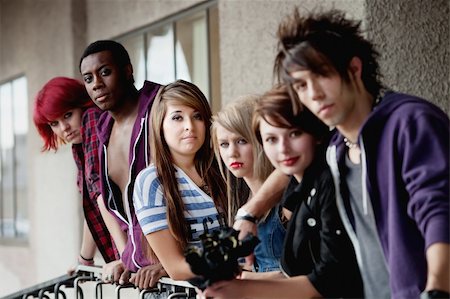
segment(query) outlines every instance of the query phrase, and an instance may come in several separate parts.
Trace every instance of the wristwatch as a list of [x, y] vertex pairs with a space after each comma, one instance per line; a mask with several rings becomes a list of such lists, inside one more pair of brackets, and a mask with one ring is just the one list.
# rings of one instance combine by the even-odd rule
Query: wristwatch
[[258, 224], [259, 220], [253, 215], [247, 211], [243, 208], [239, 208], [234, 219], [236, 221], [240, 220], [244, 220], [249, 221], [253, 223]]
[[420, 296], [420, 299], [435, 299], [440, 298], [438, 299], [445, 298], [450, 298], [450, 294], [447, 292], [439, 290], [430, 290], [426, 291], [423, 291]]

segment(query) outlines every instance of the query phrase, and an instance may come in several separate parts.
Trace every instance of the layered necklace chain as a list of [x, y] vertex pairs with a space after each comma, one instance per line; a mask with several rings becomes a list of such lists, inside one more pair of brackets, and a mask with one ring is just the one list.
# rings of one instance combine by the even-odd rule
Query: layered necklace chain
[[350, 141], [350, 140], [345, 137], [344, 136], [344, 141], [346, 146], [350, 149], [358, 148], [360, 146], [356, 143], [354, 143]]
[[[385, 88], [380, 88], [378, 95], [374, 101], [373, 105], [372, 110], [379, 104], [385, 95], [387, 91], [387, 89]], [[344, 142], [346, 146], [350, 149], [354, 149], [359, 148], [359, 146], [357, 142], [353, 142], [351, 141], [346, 137], [344, 137]]]

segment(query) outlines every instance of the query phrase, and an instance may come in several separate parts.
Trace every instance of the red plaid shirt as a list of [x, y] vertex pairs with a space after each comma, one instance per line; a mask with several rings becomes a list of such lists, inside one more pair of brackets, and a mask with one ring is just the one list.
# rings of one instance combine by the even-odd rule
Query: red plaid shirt
[[102, 111], [96, 107], [87, 109], [83, 114], [81, 131], [82, 139], [82, 144], [75, 144], [72, 146], [73, 156], [78, 169], [77, 182], [78, 187], [82, 196], [83, 208], [86, 221], [98, 248], [106, 263], [119, 259], [119, 255], [117, 249], [102, 217], [97, 203], [97, 199], [101, 192], [99, 173], [98, 139], [96, 129], [96, 124]]

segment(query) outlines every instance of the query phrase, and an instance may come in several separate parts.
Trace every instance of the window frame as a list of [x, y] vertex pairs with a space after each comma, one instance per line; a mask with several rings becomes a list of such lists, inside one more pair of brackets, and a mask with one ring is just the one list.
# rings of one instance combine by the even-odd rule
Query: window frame
[[[202, 2], [186, 9], [161, 19], [135, 30], [111, 38], [117, 41], [123, 43], [134, 38], [143, 38], [144, 56], [144, 63], [145, 67], [144, 72], [144, 79], [148, 81], [148, 71], [147, 67], [148, 57], [148, 39], [147, 34], [155, 31], [164, 26], [171, 26], [173, 31], [175, 75], [177, 77], [176, 63], [176, 46], [177, 36], [176, 25], [177, 21], [181, 21], [201, 12], [205, 12], [206, 18], [206, 45], [207, 56], [206, 60], [207, 66], [207, 75], [208, 80], [207, 85], [207, 91], [205, 95], [209, 102], [213, 111], [215, 107], [220, 107], [221, 100], [220, 97], [220, 81], [219, 72], [212, 70], [212, 64], [217, 65], [220, 63], [212, 60], [218, 60], [219, 58], [217, 53], [212, 53], [211, 49], [217, 49], [219, 45], [213, 46], [211, 44], [211, 31], [215, 32], [218, 31], [218, 19], [214, 24], [211, 20], [211, 15], [218, 18], [218, 0], [209, 0], [211, 1]], [[211, 30], [211, 26], [217, 27]]]
[[[19, 200], [18, 191], [18, 179], [17, 179], [19, 163], [17, 163], [18, 156], [17, 144], [18, 146], [16, 129], [14, 125], [16, 113], [14, 103], [11, 108], [12, 110], [13, 137], [12, 156], [13, 163], [12, 176], [13, 185], [12, 188], [13, 199], [12, 197], [13, 213], [13, 234], [12, 236], [5, 234], [5, 220], [10, 220], [5, 218], [4, 207], [5, 203], [4, 194], [3, 181], [0, 179], [0, 245], [6, 245], [11, 246], [24, 245], [28, 244], [30, 233], [30, 217], [28, 209], [29, 181], [25, 179], [24, 192], [25, 210], [26, 217], [25, 219], [28, 224], [28, 228], [25, 234], [20, 234], [18, 227]], [[30, 130], [29, 115], [28, 79], [24, 74], [20, 74], [1, 81], [0, 82], [0, 88], [6, 85], [11, 85], [11, 103], [16, 102], [16, 97], [14, 94], [14, 81], [25, 79], [24, 93], [26, 97], [23, 102], [26, 103], [26, 120], [27, 118], [26, 131], [23, 133], [25, 140], [23, 151], [27, 152], [28, 148], [28, 137]], [[3, 176], [3, 157], [1, 150], [0, 152], [0, 176]], [[0, 121], [0, 149], [3, 150], [1, 136], [1, 128], [2, 124]], [[23, 175], [27, 176], [27, 171], [25, 171]], [[1, 93], [0, 95], [0, 101], [2, 101]]]

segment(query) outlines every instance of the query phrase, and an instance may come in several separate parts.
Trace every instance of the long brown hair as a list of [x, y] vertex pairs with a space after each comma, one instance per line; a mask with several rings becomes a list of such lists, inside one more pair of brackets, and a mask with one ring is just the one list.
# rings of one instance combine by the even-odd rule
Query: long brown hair
[[184, 215], [185, 207], [176, 183], [175, 169], [170, 151], [165, 139], [163, 129], [163, 123], [167, 108], [167, 101], [174, 101], [180, 104], [185, 105], [194, 109], [200, 113], [205, 124], [205, 140], [202, 146], [195, 155], [194, 161], [196, 169], [204, 181], [210, 189], [211, 195], [218, 210], [225, 216], [227, 212], [225, 183], [221, 178], [211, 145], [211, 138], [209, 132], [211, 121], [212, 112], [207, 99], [197, 86], [189, 82], [182, 80], [178, 80], [161, 88], [156, 98], [151, 111], [151, 123], [152, 137], [150, 141], [152, 160], [155, 166], [163, 191], [167, 206], [167, 217], [170, 231], [183, 249], [187, 245], [188, 239], [188, 227]]

